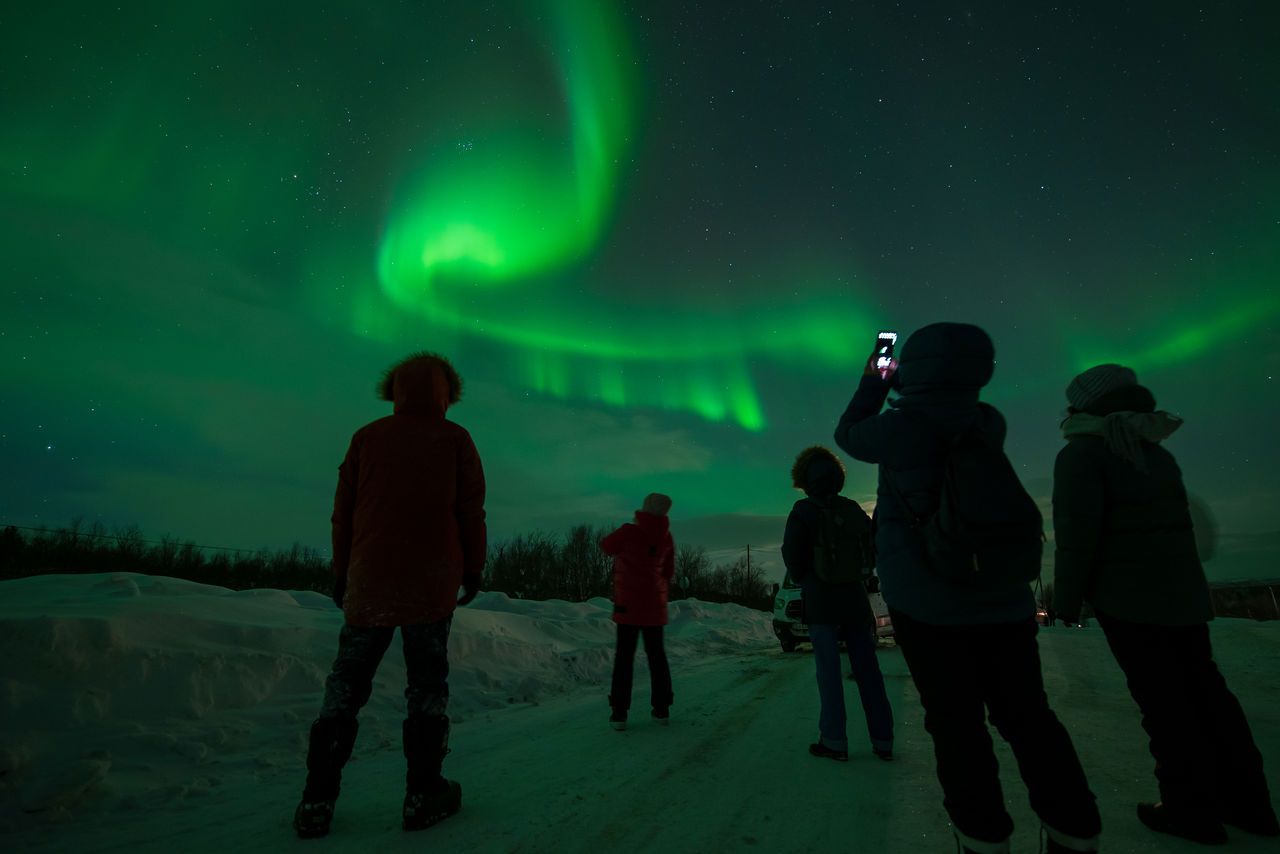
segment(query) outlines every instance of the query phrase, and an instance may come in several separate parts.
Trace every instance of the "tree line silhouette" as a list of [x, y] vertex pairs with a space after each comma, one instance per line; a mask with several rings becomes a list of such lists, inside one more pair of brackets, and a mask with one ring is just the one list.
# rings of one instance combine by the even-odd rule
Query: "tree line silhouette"
[[[238, 590], [260, 588], [303, 590], [329, 593], [333, 583], [329, 559], [318, 550], [295, 543], [291, 548], [250, 551], [206, 546], [168, 536], [149, 541], [135, 524], [110, 531], [100, 521], [87, 525], [78, 520], [57, 529], [34, 529], [11, 526], [0, 529], [0, 580], [61, 573], [134, 572], [171, 577]], [[561, 537], [539, 531], [491, 543], [483, 588], [523, 599], [563, 599], [574, 602], [612, 595], [612, 560], [598, 548], [599, 540], [612, 529], [578, 524]], [[745, 556], [727, 564], [715, 564], [701, 546], [680, 545], [676, 554], [676, 574], [670, 589], [671, 599], [696, 598], [705, 601], [735, 603], [762, 610], [772, 609], [772, 593], [758, 565], [751, 565]]]

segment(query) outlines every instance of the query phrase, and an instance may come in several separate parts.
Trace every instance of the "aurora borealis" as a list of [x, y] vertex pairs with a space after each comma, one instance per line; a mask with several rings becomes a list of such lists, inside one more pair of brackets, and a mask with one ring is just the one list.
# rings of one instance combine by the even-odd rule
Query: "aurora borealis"
[[[448, 352], [468, 384], [453, 417], [473, 432], [487, 467], [494, 534], [622, 519], [649, 490], [673, 495], [674, 534], [715, 546], [776, 543], [792, 499], [786, 471], [796, 450], [829, 437], [878, 331], [947, 319], [981, 323], [997, 342], [997, 375], [986, 395], [1010, 420], [1009, 453], [1036, 495], [1047, 495], [1067, 380], [1102, 359], [1132, 363], [1163, 405], [1188, 420], [1171, 449], [1228, 534], [1276, 532], [1280, 353], [1280, 69], [1269, 43], [1278, 15], [1268, 4], [1023, 5], [622, 3], [593, 0], [454, 3], [76, 4], [7, 10], [0, 21], [0, 365], [0, 522], [58, 525], [79, 516], [218, 545], [324, 544], [335, 469], [352, 429], [385, 412], [370, 392], [381, 369], [410, 349]], [[853, 466], [848, 495], [869, 497], [874, 472]]]

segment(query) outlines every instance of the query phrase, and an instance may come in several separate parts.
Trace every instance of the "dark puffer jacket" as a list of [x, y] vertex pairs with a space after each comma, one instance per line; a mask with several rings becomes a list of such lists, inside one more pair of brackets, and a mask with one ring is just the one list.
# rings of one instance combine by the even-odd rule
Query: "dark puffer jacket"
[[979, 390], [992, 378], [995, 351], [985, 331], [969, 324], [937, 323], [918, 330], [904, 344], [894, 382], [900, 386], [900, 397], [881, 413], [891, 385], [875, 375], [864, 377], [835, 431], [835, 442], [855, 459], [879, 465], [877, 516], [877, 570], [886, 604], [921, 622], [953, 625], [1010, 622], [1032, 617], [1036, 606], [1029, 584], [996, 589], [965, 586], [942, 580], [930, 570], [924, 541], [898, 496], [906, 499], [917, 517], [928, 517], [937, 510], [943, 474], [945, 437], [976, 427], [990, 444], [1002, 448], [1005, 436], [1005, 420], [995, 408], [978, 402]]
[[[1175, 459], [1161, 444], [1142, 442], [1145, 471], [1111, 451], [1100, 434], [1073, 435], [1057, 457], [1054, 476], [1053, 509], [1055, 536], [1055, 608], [1065, 620], [1077, 621], [1084, 599], [1102, 613], [1133, 622], [1166, 625], [1194, 625], [1214, 618], [1209, 590], [1198, 555], [1186, 491]], [[1129, 411], [1153, 411], [1153, 398], [1150, 406], [1124, 406]], [[1104, 405], [1097, 415], [1119, 410]]]
[[614, 611], [612, 619], [619, 624], [642, 626], [658, 626], [668, 624], [668, 586], [674, 572], [674, 545], [667, 516], [636, 511], [634, 523], [625, 524], [602, 540], [601, 547], [604, 552], [614, 557]]
[[805, 480], [807, 498], [796, 502], [787, 520], [782, 548], [782, 557], [791, 576], [801, 587], [805, 622], [812, 624], [869, 627], [875, 618], [863, 584], [830, 584], [819, 579], [814, 572], [814, 548], [818, 535], [821, 509], [835, 502], [851, 500], [837, 494], [843, 475], [829, 459], [819, 458], [810, 463]]
[[356, 432], [341, 466], [332, 519], [334, 572], [348, 580], [343, 610], [348, 624], [359, 626], [393, 626], [435, 622], [453, 614], [463, 576], [480, 577], [486, 557], [485, 484], [480, 458], [468, 431], [444, 417], [449, 393], [441, 370], [424, 363], [411, 363], [397, 370], [394, 387], [394, 414], [374, 421]]

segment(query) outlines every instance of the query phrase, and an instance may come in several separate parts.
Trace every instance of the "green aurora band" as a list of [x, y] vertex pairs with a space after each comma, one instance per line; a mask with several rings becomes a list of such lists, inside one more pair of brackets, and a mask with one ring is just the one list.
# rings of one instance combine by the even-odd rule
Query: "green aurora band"
[[[656, 308], [612, 309], [536, 279], [581, 260], [598, 245], [608, 223], [635, 119], [636, 83], [629, 74], [633, 55], [615, 7], [587, 0], [555, 0], [550, 5], [554, 51], [566, 103], [571, 145], [551, 143], [538, 130], [522, 127], [479, 143], [439, 141], [395, 208], [378, 254], [378, 275], [383, 292], [397, 309], [413, 313], [438, 326], [489, 339], [520, 350], [520, 380], [531, 389], [560, 398], [583, 397], [615, 406], [644, 405], [689, 411], [712, 421], [732, 421], [749, 430], [762, 430], [766, 419], [747, 364], [754, 353], [784, 360], [804, 355], [835, 367], [861, 355], [846, 340], [849, 321], [862, 313], [843, 293], [808, 302], [809, 308], [736, 305], [699, 316]], [[362, 332], [394, 326], [368, 299], [358, 308], [355, 327]]]
[[[804, 305], [746, 300], [734, 295], [712, 311], [609, 304], [562, 285], [549, 275], [583, 261], [604, 239], [635, 126], [638, 83], [629, 72], [636, 62], [621, 18], [613, 4], [586, 0], [547, 0], [551, 53], [561, 85], [566, 127], [540, 128], [531, 114], [511, 129], [509, 116], [466, 116], [474, 125], [505, 127], [502, 133], [485, 133], [483, 142], [436, 140], [427, 162], [410, 180], [394, 208], [378, 254], [378, 278], [391, 306], [366, 294], [359, 302], [354, 326], [361, 333], [397, 337], [405, 328], [387, 309], [426, 320], [431, 326], [495, 342], [513, 350], [516, 380], [532, 390], [559, 398], [587, 399], [618, 407], [637, 405], [692, 412], [713, 422], [728, 421], [755, 432], [767, 424], [750, 368], [754, 357], [845, 371], [865, 355], [851, 340], [850, 328], [872, 328], [871, 312], [853, 289], [809, 284]], [[1218, 314], [1167, 331], [1171, 323], [1143, 338], [1148, 343], [1115, 353], [1115, 344], [1077, 338], [1071, 344], [1078, 368], [1108, 360], [1091, 357], [1105, 352], [1140, 369], [1159, 368], [1201, 355], [1217, 340], [1240, 333], [1280, 311], [1280, 300], [1266, 298], [1223, 307]]]
[[[776, 281], [772, 297], [736, 292], [731, 283], [677, 277], [654, 287], [668, 302], [636, 302], [636, 282], [591, 281], [590, 258], [605, 242], [639, 144], [641, 80], [626, 22], [615, 2], [542, 0], [510, 6], [518, 51], [543, 51], [544, 70], [497, 63], [478, 69], [398, 22], [367, 21], [360, 35], [389, 56], [442, 59], [422, 88], [386, 87], [353, 127], [387, 118], [373, 142], [350, 143], [337, 105], [354, 101], [351, 69], [308, 61], [306, 74], [281, 72], [275, 55], [282, 52], [301, 67], [328, 24], [318, 15], [313, 33], [284, 10], [276, 22], [252, 3], [217, 3], [218, 25], [182, 7], [169, 8], [163, 38], [135, 17], [104, 9], [90, 59], [82, 59], [81, 33], [28, 56], [17, 41], [6, 42], [10, 59], [40, 82], [13, 87], [0, 146], [0, 187], [12, 202], [11, 266], [37, 268], [45, 262], [84, 293], [166, 280], [288, 303], [302, 292], [310, 317], [396, 346], [452, 346], [461, 337], [494, 344], [509, 364], [505, 377], [531, 391], [619, 407], [658, 407], [752, 430], [764, 429], [767, 415], [757, 385], [760, 365], [847, 376], [865, 356], [864, 340], [885, 317], [886, 303], [864, 277], [836, 278], [850, 266], [847, 249], [761, 261], [761, 254], [788, 252], [789, 235], [738, 260], [762, 281]], [[1219, 343], [1253, 335], [1279, 314], [1273, 211], [1252, 228], [1236, 217], [1207, 245], [1244, 247], [1234, 267], [1173, 274], [1176, 295], [1205, 294], [1192, 308], [1178, 300], [1126, 305], [1103, 324], [1063, 323], [1051, 348], [1075, 369], [1114, 359], [1153, 371], [1205, 356]], [[400, 136], [414, 105], [428, 95], [425, 134]], [[1050, 279], [1034, 286], [1053, 312], [1070, 291]], [[41, 28], [57, 34], [68, 23], [53, 9], [35, 9]], [[205, 36], [210, 60], [196, 64], [187, 46]], [[417, 160], [388, 183], [409, 144]], [[439, 45], [464, 45], [461, 31], [438, 34]], [[388, 209], [375, 200], [386, 183], [396, 184]], [[655, 265], [637, 265], [635, 277], [665, 276]], [[197, 353], [195, 364], [220, 371], [218, 361]], [[67, 251], [62, 231], [76, 233], [75, 252]], [[304, 27], [299, 39], [269, 38]], [[331, 166], [328, 150], [348, 148]], [[327, 128], [325, 138], [298, 128]]]

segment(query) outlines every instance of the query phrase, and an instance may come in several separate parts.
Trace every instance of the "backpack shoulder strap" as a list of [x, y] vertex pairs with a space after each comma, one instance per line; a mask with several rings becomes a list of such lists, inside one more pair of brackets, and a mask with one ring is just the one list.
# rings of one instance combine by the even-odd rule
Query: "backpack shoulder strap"
[[920, 517], [911, 506], [906, 499], [904, 494], [898, 489], [889, 470], [884, 468], [884, 483], [888, 487], [889, 491], [897, 500], [912, 523], [918, 526], [925, 524], [925, 520]]

